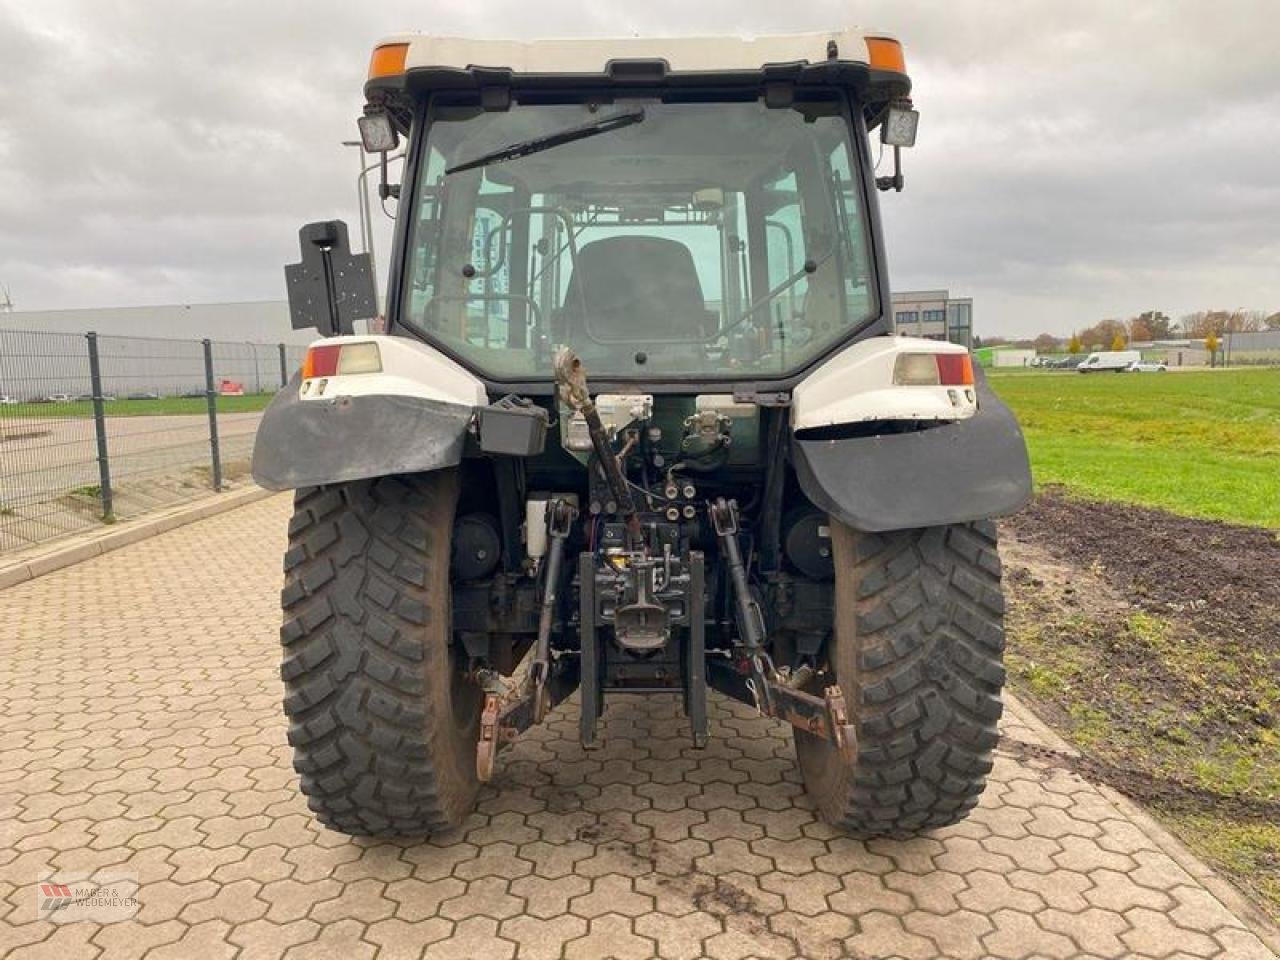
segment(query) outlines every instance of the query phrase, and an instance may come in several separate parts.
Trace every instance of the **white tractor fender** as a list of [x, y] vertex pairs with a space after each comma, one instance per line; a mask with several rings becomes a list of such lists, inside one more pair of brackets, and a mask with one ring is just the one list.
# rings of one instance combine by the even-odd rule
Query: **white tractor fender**
[[477, 408], [488, 403], [483, 383], [458, 364], [421, 341], [385, 335], [351, 336], [317, 339], [308, 349], [313, 359], [326, 348], [341, 349], [336, 369], [309, 362], [277, 395], [264, 414], [256, 435], [252, 469], [254, 480], [267, 489], [290, 489], [396, 474], [423, 472], [455, 466], [461, 461], [465, 438]]
[[[989, 388], [978, 370], [971, 385], [895, 384], [893, 375], [899, 358], [905, 354], [965, 354], [963, 346], [925, 339], [884, 336], [867, 338], [834, 356], [794, 389], [792, 401], [792, 458], [801, 489], [814, 505], [856, 530], [879, 531], [948, 525], [1005, 515], [1022, 507], [1030, 498], [1032, 483], [1025, 444], [1014, 415]], [[860, 424], [868, 429], [839, 429]]]
[[794, 432], [872, 421], [956, 421], [971, 417], [977, 412], [978, 402], [974, 386], [902, 385], [894, 383], [895, 364], [901, 354], [967, 354], [966, 348], [958, 344], [921, 338], [876, 335], [854, 343], [829, 359], [798, 384], [792, 392], [791, 423]]

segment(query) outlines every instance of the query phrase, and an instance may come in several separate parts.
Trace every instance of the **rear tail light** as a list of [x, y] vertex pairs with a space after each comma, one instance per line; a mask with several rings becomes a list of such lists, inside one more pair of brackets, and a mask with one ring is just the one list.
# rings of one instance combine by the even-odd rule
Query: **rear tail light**
[[310, 379], [314, 377], [331, 376], [336, 375], [340, 347], [335, 345], [313, 347], [308, 350], [304, 360], [302, 371], [303, 379]]
[[898, 385], [973, 386], [974, 380], [971, 357], [966, 353], [902, 353], [897, 356], [894, 369], [893, 382]]
[[947, 386], [973, 386], [974, 378], [971, 356], [965, 352], [960, 354], [939, 354], [935, 355], [940, 383]]
[[302, 372], [303, 379], [344, 375], [381, 372], [382, 368], [379, 347], [375, 341], [353, 343], [317, 345], [309, 349], [304, 360]]

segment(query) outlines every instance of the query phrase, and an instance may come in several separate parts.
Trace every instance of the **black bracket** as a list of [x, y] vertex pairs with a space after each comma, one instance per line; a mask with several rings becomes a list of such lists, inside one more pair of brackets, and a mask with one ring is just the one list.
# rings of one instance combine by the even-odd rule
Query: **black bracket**
[[354, 333], [354, 320], [371, 318], [377, 315], [376, 295], [370, 255], [351, 253], [346, 223], [338, 220], [305, 224], [299, 232], [301, 256], [300, 263], [286, 265], [285, 270], [292, 329], [316, 328], [323, 337]]
[[603, 660], [597, 629], [595, 603], [595, 558], [591, 551], [583, 551], [579, 556], [579, 593], [580, 615], [579, 619], [581, 707], [579, 727], [581, 743], [585, 749], [595, 745], [597, 724], [602, 712]]
[[878, 190], [883, 191], [893, 190], [900, 193], [904, 186], [904, 179], [901, 168], [901, 160], [900, 147], [893, 145], [894, 173], [890, 176], [877, 177], [875, 181]]
[[704, 555], [699, 551], [692, 551], [690, 555], [689, 616], [690, 620], [685, 669], [685, 711], [690, 720], [692, 737], [695, 748], [706, 747], [709, 734], [707, 707], [707, 683], [705, 641], [705, 566]]
[[739, 636], [740, 672], [744, 677], [744, 684], [760, 714], [777, 718], [833, 744], [846, 759], [852, 760], [857, 750], [855, 728], [849, 723], [846, 703], [840, 688], [834, 683], [825, 687], [822, 698], [801, 689], [815, 677], [809, 667], [794, 675], [784, 675], [775, 666], [766, 648], [767, 634], [762, 611], [751, 592], [737, 537], [740, 525], [736, 501], [719, 498], [707, 506], [711, 523], [720, 545], [722, 560], [728, 571], [729, 586], [734, 598]]
[[761, 389], [759, 384], [738, 384], [733, 387], [734, 403], [750, 403], [762, 407], [788, 407], [792, 404], [790, 394], [784, 391], [773, 391], [766, 389]]

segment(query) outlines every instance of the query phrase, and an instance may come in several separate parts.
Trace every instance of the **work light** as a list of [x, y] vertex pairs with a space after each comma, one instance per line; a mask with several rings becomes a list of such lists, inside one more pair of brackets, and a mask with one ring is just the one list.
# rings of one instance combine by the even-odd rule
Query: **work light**
[[919, 116], [919, 112], [908, 107], [894, 105], [890, 107], [881, 127], [881, 138], [883, 143], [897, 147], [911, 147], [915, 145]]
[[358, 125], [364, 150], [369, 153], [385, 153], [395, 149], [398, 144], [398, 136], [392, 124], [389, 114], [382, 111], [366, 114], [358, 118]]

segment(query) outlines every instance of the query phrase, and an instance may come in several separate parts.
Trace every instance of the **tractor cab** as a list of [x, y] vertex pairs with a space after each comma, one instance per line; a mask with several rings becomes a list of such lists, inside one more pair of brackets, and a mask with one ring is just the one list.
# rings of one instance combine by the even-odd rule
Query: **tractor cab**
[[489, 383], [550, 384], [554, 345], [571, 343], [598, 382], [693, 382], [790, 379], [852, 337], [888, 332], [885, 278], [872, 197], [874, 161], [866, 132], [898, 114], [912, 118], [900, 46], [891, 39], [843, 32], [756, 40], [481, 42], [429, 37], [398, 38], [378, 47], [372, 59], [363, 127], [370, 149], [410, 140], [403, 184], [390, 185], [402, 204], [388, 311], [395, 328], [430, 343]]

